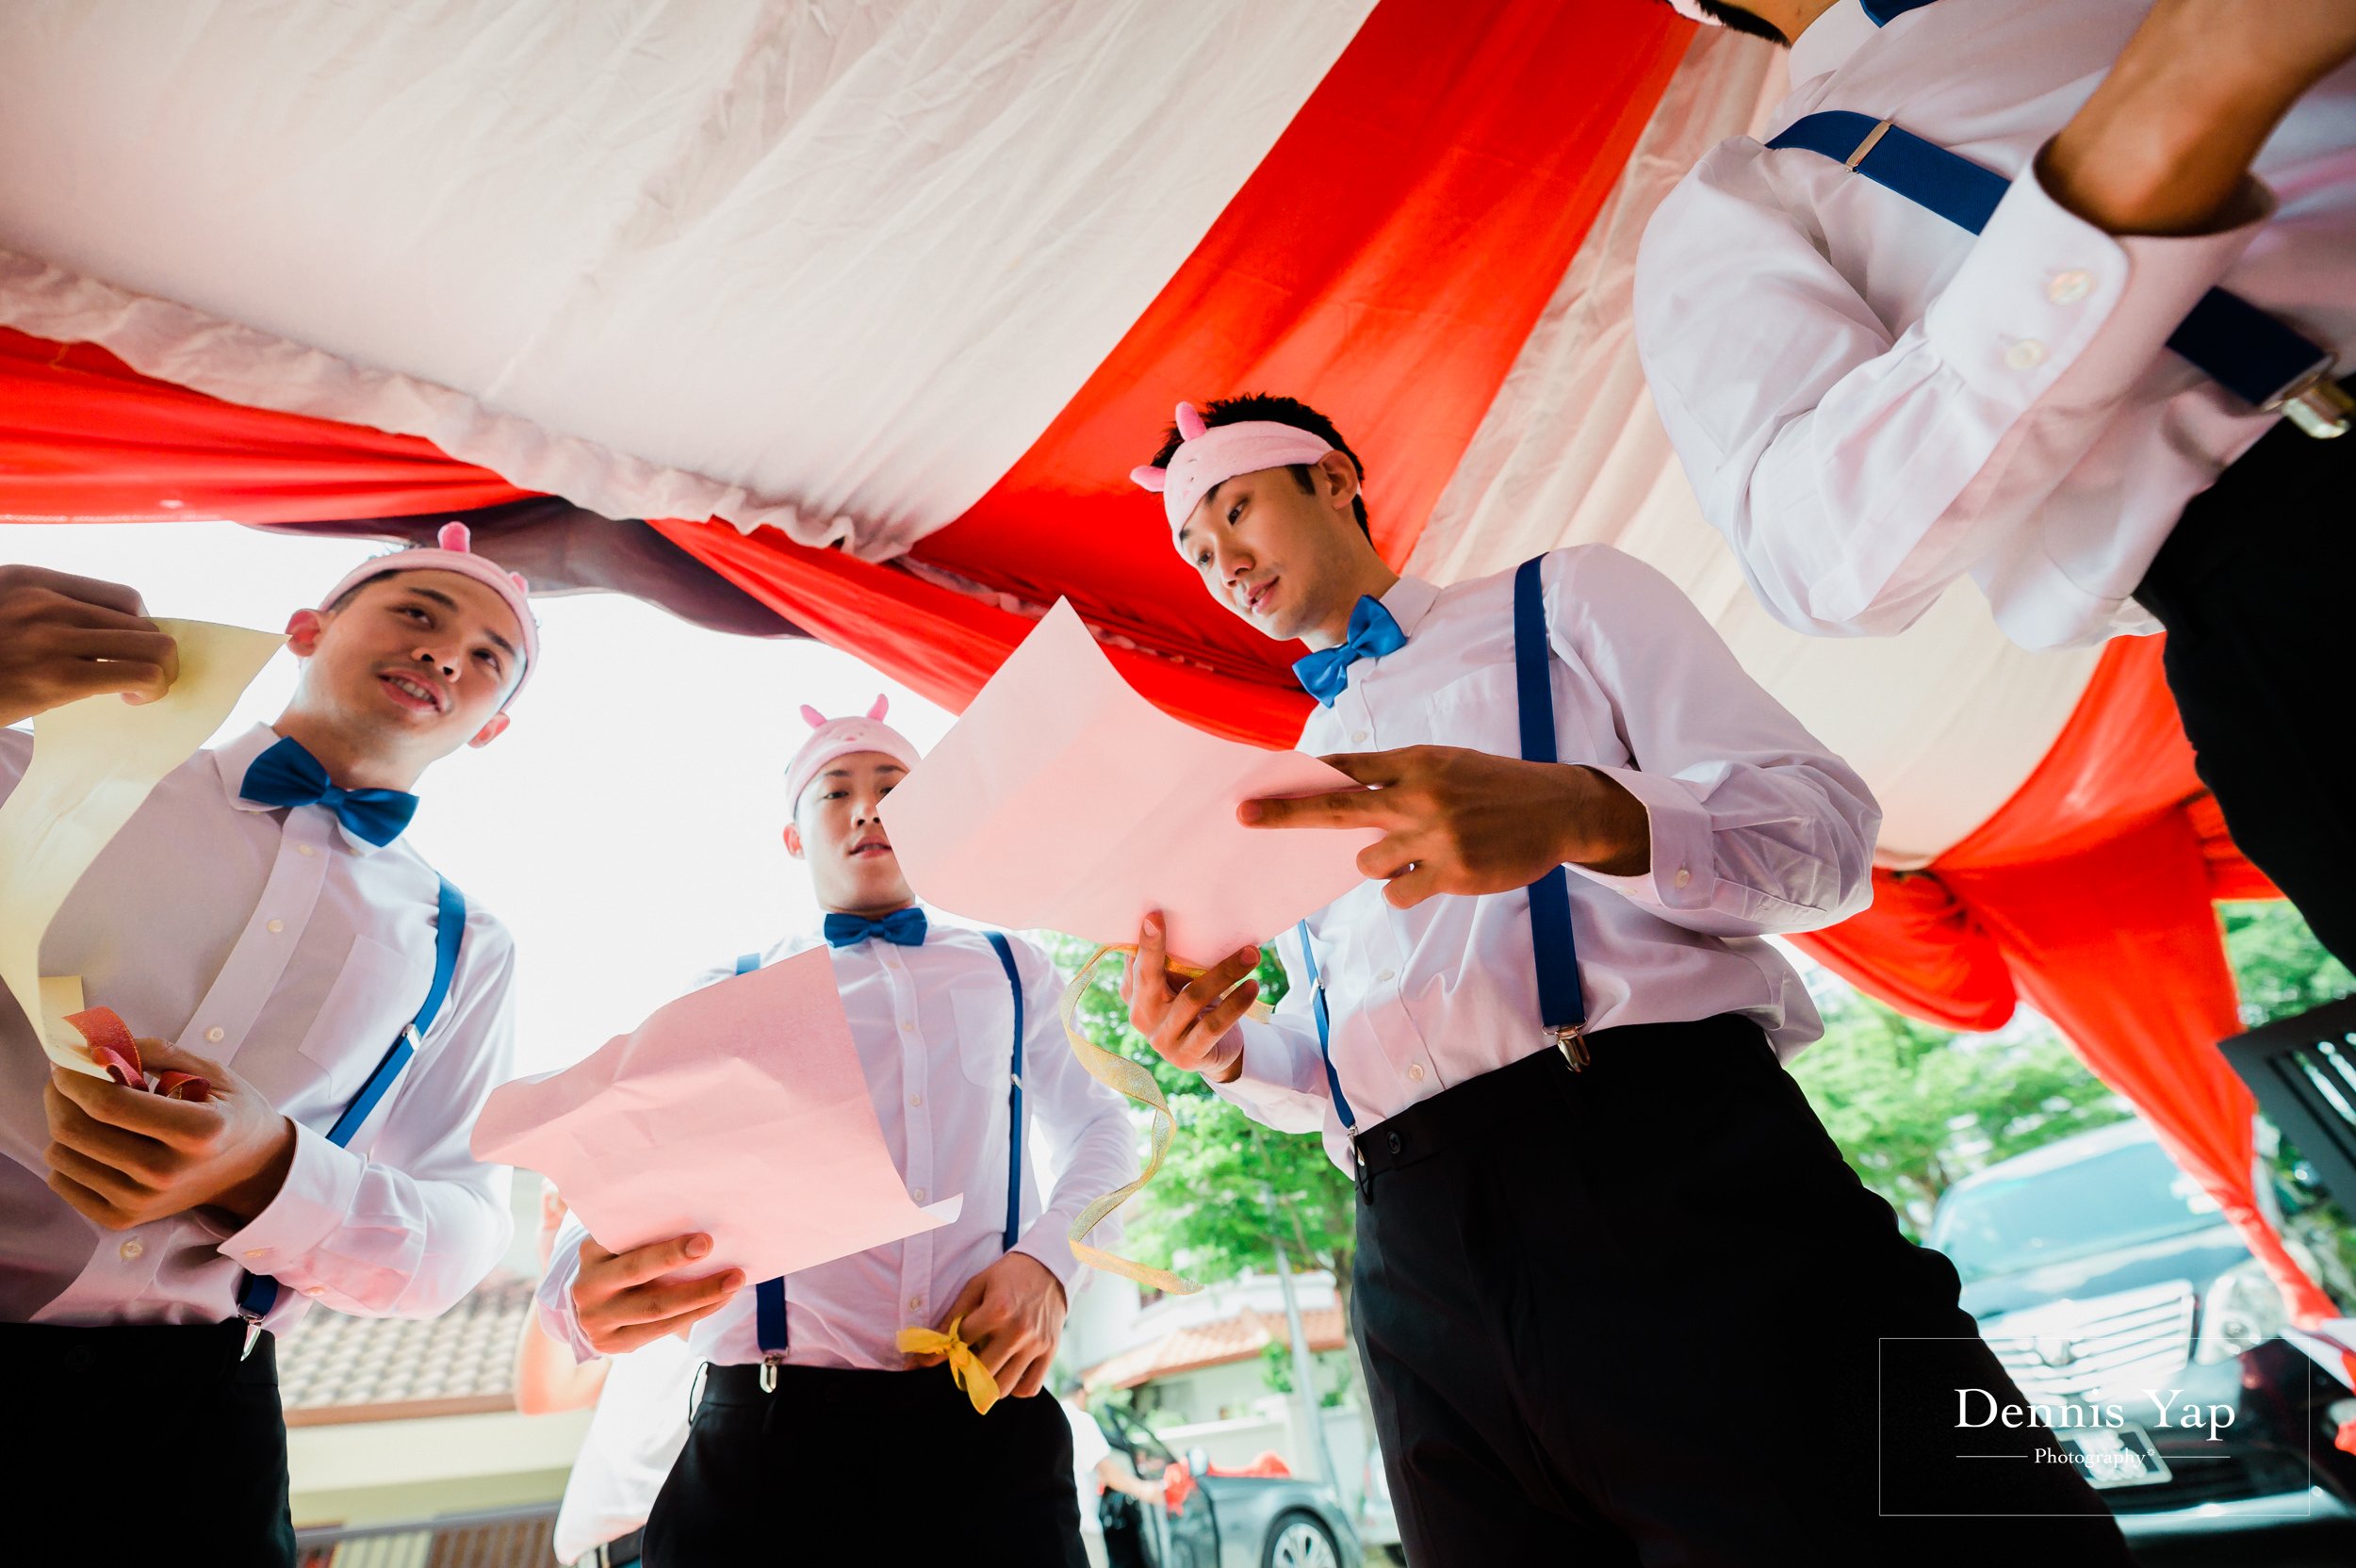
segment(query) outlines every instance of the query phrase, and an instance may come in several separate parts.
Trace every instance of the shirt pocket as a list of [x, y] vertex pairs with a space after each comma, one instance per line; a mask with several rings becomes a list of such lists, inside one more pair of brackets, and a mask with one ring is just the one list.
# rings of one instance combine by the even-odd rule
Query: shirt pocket
[[324, 1075], [328, 1097], [341, 1103], [353, 1097], [422, 1004], [431, 976], [425, 966], [400, 951], [365, 936], [356, 936], [334, 983], [299, 1044], [299, 1052]]
[[1003, 1088], [1009, 1086], [1014, 1041], [1013, 995], [1010, 985], [1002, 978], [993, 981], [976, 980], [957, 982], [950, 990], [950, 1002], [957, 1027], [959, 1062], [967, 1077], [979, 1086]]
[[[1508, 758], [1521, 759], [1518, 675], [1514, 664], [1492, 664], [1443, 686], [1432, 698], [1430, 708], [1433, 743], [1471, 748]], [[1553, 703], [1558, 762], [1620, 765], [1626, 755], [1615, 740], [1608, 749], [1599, 746], [1583, 704], [1564, 690], [1566, 671], [1577, 685], [1580, 674], [1549, 652], [1548, 668]]]

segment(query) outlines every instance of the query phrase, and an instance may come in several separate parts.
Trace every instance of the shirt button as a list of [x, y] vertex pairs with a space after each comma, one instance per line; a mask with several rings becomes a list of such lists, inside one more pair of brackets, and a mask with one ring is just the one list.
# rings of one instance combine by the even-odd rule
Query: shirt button
[[119, 1248], [120, 1256], [125, 1260], [135, 1260], [144, 1252], [143, 1243], [136, 1236], [123, 1241]]
[[914, 1296], [908, 1298], [908, 1310], [914, 1312], [922, 1309], [924, 1298], [921, 1296]]
[[1407, 1070], [1407, 1076], [1411, 1082], [1421, 1083], [1426, 1075], [1424, 1067], [1419, 1063], [1415, 1063], [1410, 1065]]
[[244, 1255], [250, 1259], [258, 1259], [266, 1256], [266, 1250], [260, 1249], [253, 1249], [247, 1250]]
[[1681, 890], [1691, 884], [1692, 876], [1689, 869], [1680, 868], [1674, 876], [1674, 885]]
[[2092, 278], [2086, 270], [2072, 269], [2056, 273], [2049, 282], [2047, 292], [2050, 300], [2055, 303], [2070, 304], [2084, 299], [2091, 289]]
[[912, 1107], [921, 1107], [924, 1102], [921, 1094], [911, 1094], [908, 1103]]
[[1386, 969], [1380, 972], [1375, 977], [1378, 982], [1389, 982], [1395, 978], [1395, 971]]
[[1353, 731], [1350, 737], [1352, 743], [1365, 743], [1368, 738], [1368, 732], [1363, 730]]
[[914, 1033], [915, 1027], [911, 1021], [904, 1021], [900, 1023], [900, 1028], [903, 1033]]
[[284, 921], [280, 919], [271, 919], [267, 923], [266, 929], [272, 934], [277, 934], [284, 931]]
[[2022, 370], [2031, 369], [2042, 364], [2047, 356], [2046, 347], [2038, 340], [2025, 339], [2015, 343], [2005, 351], [2004, 360], [2008, 367]]
[[912, 1190], [911, 1194], [912, 1200], [921, 1204], [926, 1200], [926, 1189], [919, 1187]]
[[224, 1038], [225, 1031], [221, 1026], [212, 1026], [205, 1031], [205, 1037], [208, 1043], [219, 1043]]
[[307, 1297], [316, 1298], [323, 1294], [324, 1286], [313, 1285], [315, 1286], [304, 1287], [302, 1293]]
[[296, 845], [298, 855], [307, 858], [315, 855], [315, 850], [312, 845], [305, 843]]

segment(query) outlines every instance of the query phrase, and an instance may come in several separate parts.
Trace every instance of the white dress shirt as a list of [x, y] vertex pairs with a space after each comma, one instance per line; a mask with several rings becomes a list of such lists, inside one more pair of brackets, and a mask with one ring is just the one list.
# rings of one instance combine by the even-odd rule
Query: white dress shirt
[[[165, 778], [91, 865], [51, 925], [41, 950], [41, 973], [81, 975], [89, 1003], [113, 1008], [137, 1035], [160, 1037], [228, 1065], [297, 1125], [296, 1152], [281, 1193], [242, 1229], [227, 1233], [195, 1211], [119, 1233], [101, 1231], [45, 1187], [43, 1086], [50, 1068], [30, 1024], [11, 1003], [0, 1010], [0, 1320], [80, 1324], [222, 1321], [231, 1317], [241, 1270], [270, 1274], [284, 1286], [267, 1322], [281, 1331], [315, 1299], [352, 1315], [434, 1316], [463, 1298], [499, 1258], [511, 1234], [507, 1168], [478, 1164], [467, 1151], [471, 1123], [492, 1088], [511, 1074], [513, 942], [497, 919], [470, 905], [449, 999], [413, 1060], [348, 1149], [323, 1136], [424, 1000], [434, 968], [438, 876], [402, 840], [380, 849], [348, 833], [323, 808], [270, 808], [238, 796], [247, 766], [279, 737], [259, 726], [225, 747], [199, 753]], [[14, 790], [33, 749], [29, 733], [0, 729], [0, 795]]]
[[550, 1541], [558, 1561], [568, 1565], [594, 1548], [645, 1527], [656, 1498], [686, 1443], [697, 1361], [681, 1340], [666, 1336], [613, 1358], [566, 1480]]
[[1817, 110], [1846, 109], [1897, 124], [2013, 180], [1979, 237], [1819, 154], [1737, 137], [1709, 153], [1656, 211], [1639, 253], [1635, 296], [1638, 344], [1656, 404], [1711, 524], [1729, 539], [1760, 599], [1787, 625], [1809, 633], [1884, 634], [1905, 629], [1958, 576], [1976, 580], [2007, 635], [2033, 648], [2157, 629], [2130, 596], [2187, 502], [2273, 424], [2162, 346], [2202, 293], [2221, 284], [2347, 359], [2356, 343], [2356, 65], [2334, 74], [2296, 106], [2257, 158], [2250, 220], [2219, 233], [2184, 237], [2114, 237], [2055, 204], [2032, 171], [2033, 158], [2085, 102], [2150, 8], [2150, 0], [1939, 0], [1876, 29], [1855, 0], [1841, 0], [1802, 33], [1790, 56], [1794, 90], [1775, 113], [1767, 136]]
[[[1740, 1013], [1757, 1021], [1786, 1057], [1821, 1034], [1821, 1020], [1795, 971], [1759, 935], [1825, 926], [1866, 906], [1879, 810], [1862, 781], [1744, 673], [1702, 614], [1656, 569], [1606, 546], [1550, 551], [1542, 568], [1559, 760], [1594, 766], [1634, 794], [1648, 815], [1652, 866], [1641, 875], [1612, 876], [1570, 866], [1569, 898], [1590, 1030]], [[1333, 1061], [1361, 1130], [1441, 1091], [1553, 1045], [1541, 1025], [1527, 890], [1475, 897], [1439, 895], [1401, 911], [1369, 880], [1309, 919], [1331, 1016]], [[1440, 588], [1408, 576], [1382, 597], [1408, 640], [1397, 652], [1354, 662], [1335, 705], [1311, 713], [1300, 747], [1318, 755], [1437, 744], [1520, 756], [1511, 572]], [[1247, 1022], [1240, 1077], [1214, 1089], [1268, 1125], [1294, 1133], [1323, 1129], [1329, 1152], [1348, 1171], [1350, 1151], [1324, 1076], [1298, 937], [1288, 932], [1277, 944], [1291, 984], [1269, 1023]]]
[[[932, 1327], [971, 1278], [1003, 1255], [1014, 999], [1003, 967], [983, 934], [934, 921], [921, 947], [872, 939], [831, 950], [835, 978], [886, 1146], [913, 1200], [924, 1204], [962, 1193], [962, 1213], [955, 1223], [792, 1274], [785, 1285], [790, 1364], [895, 1370], [905, 1364], [895, 1337], [904, 1327]], [[1125, 1101], [1089, 1076], [1074, 1057], [1058, 1021], [1064, 984], [1046, 953], [1020, 937], [1009, 937], [1024, 986], [1024, 1170], [1016, 1246], [1052, 1270], [1070, 1298], [1080, 1272], [1067, 1238], [1068, 1227], [1088, 1202], [1134, 1178], [1138, 1168]], [[581, 1333], [571, 1298], [585, 1228], [569, 1213], [538, 1293], [544, 1326], [585, 1361], [596, 1353]], [[698, 1358], [722, 1365], [759, 1363], [754, 1281], [692, 1329], [689, 1344]], [[806, 935], [769, 948], [764, 965], [822, 944]], [[1091, 1235], [1098, 1246], [1114, 1246], [1118, 1221], [1108, 1220]], [[705, 972], [698, 986], [732, 976], [732, 964]], [[779, 1203], [807, 1200], [798, 1193], [779, 1191]]]

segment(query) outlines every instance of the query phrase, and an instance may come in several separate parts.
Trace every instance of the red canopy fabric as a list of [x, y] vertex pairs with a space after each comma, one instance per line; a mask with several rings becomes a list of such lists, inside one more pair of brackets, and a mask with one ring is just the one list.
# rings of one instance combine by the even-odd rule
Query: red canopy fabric
[[0, 522], [143, 522], [211, 516], [260, 524], [465, 511], [510, 502], [529, 495], [485, 469], [453, 462], [426, 440], [233, 404], [135, 373], [103, 348], [51, 342], [0, 327]]
[[2217, 897], [2280, 896], [2232, 845], [2198, 776], [2160, 666], [2160, 638], [2115, 641], [2074, 715], [2039, 768], [1997, 816], [1921, 873], [1877, 872], [1875, 904], [1857, 918], [1794, 941], [1861, 988], [1906, 1011], [1955, 1028], [1988, 1029], [2003, 1024], [2023, 996], [2060, 1028], [2093, 1071], [2142, 1111], [2176, 1160], [2221, 1207], [2303, 1321], [2337, 1315], [2329, 1298], [2290, 1256], [2253, 1192], [2253, 1099], [2214, 1043], [2239, 1031], [2235, 987], [2212, 906]]
[[[1115, 656], [1148, 698], [1208, 730], [1266, 744], [1290, 744], [1307, 708], [1286, 667], [1299, 649], [1277, 647], [1212, 602], [1171, 549], [1157, 506], [1125, 476], [1147, 457], [1178, 401], [1263, 389], [1307, 397], [1334, 417], [1359, 450], [1387, 454], [1368, 474], [1369, 513], [1384, 558], [1401, 562], [1602, 203], [1690, 41], [1690, 30], [1662, 7], [1579, 8], [1530, 0], [1383, 0], [1178, 273], [1032, 449], [966, 515], [918, 543], [913, 560], [1041, 606], [1066, 596], [1099, 630], [1186, 662]], [[661, 523], [663, 532], [783, 613], [956, 710], [1028, 629], [1028, 621], [971, 598], [795, 545], [772, 529], [745, 538], [724, 527]]]

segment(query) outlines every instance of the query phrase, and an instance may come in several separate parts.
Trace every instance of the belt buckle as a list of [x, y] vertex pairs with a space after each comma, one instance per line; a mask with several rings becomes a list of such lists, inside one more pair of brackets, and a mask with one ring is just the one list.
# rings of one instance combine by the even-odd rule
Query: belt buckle
[[1592, 1056], [1586, 1042], [1586, 1025], [1580, 1022], [1572, 1024], [1549, 1026], [1546, 1032], [1551, 1042], [1563, 1057], [1571, 1072], [1579, 1072], [1591, 1064]]
[[2264, 406], [2266, 412], [2280, 412], [2307, 436], [2315, 439], [2334, 439], [2347, 433], [2356, 414], [2356, 400], [2333, 378], [2334, 366], [2328, 362], [2312, 370]]

